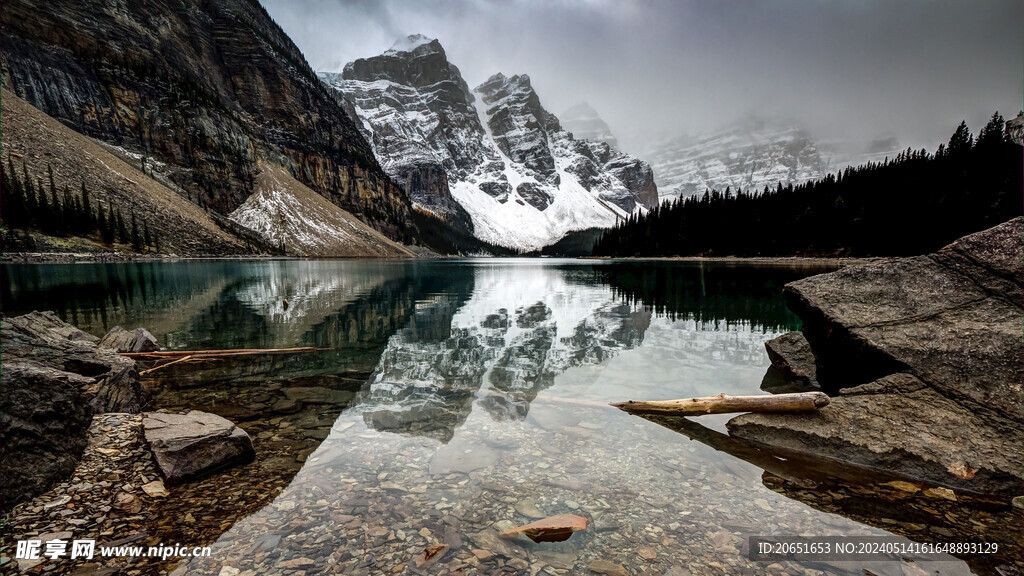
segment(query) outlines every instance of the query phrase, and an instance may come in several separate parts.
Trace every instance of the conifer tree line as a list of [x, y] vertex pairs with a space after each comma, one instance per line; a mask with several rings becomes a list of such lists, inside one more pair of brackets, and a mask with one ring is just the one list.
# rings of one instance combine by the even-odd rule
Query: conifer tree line
[[1002, 223], [1022, 214], [1022, 147], [1004, 135], [1004, 120], [997, 111], [975, 139], [965, 122], [961, 122], [947, 144], [943, 144], [933, 155], [924, 150], [905, 150], [893, 158], [845, 169], [816, 181], [759, 190], [708, 190], [702, 195], [666, 202], [645, 214], [632, 216], [607, 231], [595, 243], [593, 253], [600, 256], [686, 256], [690, 255], [777, 256], [801, 255], [890, 256], [930, 253], [962, 236]]
[[84, 180], [77, 192], [73, 192], [65, 185], [59, 191], [54, 180], [52, 166], [47, 165], [46, 179], [31, 174], [23, 161], [20, 171], [16, 169], [12, 159], [9, 155], [6, 163], [0, 162], [0, 195], [0, 213], [4, 226], [9, 229], [35, 230], [51, 236], [64, 237], [74, 236], [94, 238], [109, 246], [115, 243], [130, 244], [134, 252], [160, 251], [160, 240], [155, 231], [151, 233], [147, 221], [138, 219], [132, 209], [126, 219], [119, 207], [115, 208], [112, 203], [93, 202]]

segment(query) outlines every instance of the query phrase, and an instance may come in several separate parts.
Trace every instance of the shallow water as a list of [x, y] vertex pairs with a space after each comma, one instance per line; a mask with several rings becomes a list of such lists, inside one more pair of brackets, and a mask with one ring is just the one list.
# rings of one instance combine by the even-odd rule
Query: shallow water
[[[633, 417], [605, 405], [613, 401], [759, 393], [768, 365], [763, 342], [800, 324], [780, 298], [783, 283], [824, 270], [696, 264], [543, 260], [422, 261], [237, 261], [3, 266], [4, 314], [49, 308], [86, 330], [100, 335], [114, 325], [147, 327], [167, 347], [183, 349], [309, 346], [331, 348], [317, 353], [177, 366], [155, 374], [146, 384], [156, 393], [151, 409], [197, 408], [219, 413], [240, 423], [255, 439], [258, 462], [230, 473], [230, 487], [213, 476], [201, 482], [202, 490], [240, 492], [268, 482], [258, 507], [213, 512], [201, 531], [176, 527], [172, 505], [150, 532], [216, 540], [213, 557], [182, 564], [189, 572], [219, 574], [225, 566], [262, 573], [463, 573], [586, 574], [595, 559], [621, 564], [629, 573], [710, 574], [986, 574], [1013, 561], [1021, 542], [1006, 525], [1014, 516], [963, 500], [954, 503], [892, 488], [864, 472], [784, 461], [740, 447], [723, 434], [728, 416], [705, 416], [683, 426]], [[921, 562], [753, 562], [745, 556], [748, 535], [902, 535], [918, 541], [1002, 541], [1005, 552], [996, 556]], [[561, 544], [496, 539], [496, 531], [561, 512], [587, 516], [592, 525]], [[440, 543], [451, 546], [437, 563], [420, 570], [413, 560], [426, 546]], [[185, 498], [200, 499], [196, 486], [180, 488]]]

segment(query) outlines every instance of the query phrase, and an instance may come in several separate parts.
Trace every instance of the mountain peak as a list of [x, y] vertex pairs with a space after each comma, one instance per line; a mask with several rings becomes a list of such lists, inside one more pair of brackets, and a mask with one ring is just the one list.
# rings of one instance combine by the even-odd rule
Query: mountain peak
[[403, 38], [398, 39], [383, 55], [396, 55], [402, 53], [410, 53], [431, 52], [441, 50], [441, 46], [437, 39], [431, 38], [421, 34], [413, 34]]
[[618, 148], [618, 142], [608, 126], [593, 107], [584, 100], [571, 107], [562, 114], [560, 118], [562, 126], [577, 138], [605, 143], [614, 148]]
[[563, 120], [568, 119], [600, 117], [597, 112], [587, 101], [580, 101], [569, 108], [561, 115]]

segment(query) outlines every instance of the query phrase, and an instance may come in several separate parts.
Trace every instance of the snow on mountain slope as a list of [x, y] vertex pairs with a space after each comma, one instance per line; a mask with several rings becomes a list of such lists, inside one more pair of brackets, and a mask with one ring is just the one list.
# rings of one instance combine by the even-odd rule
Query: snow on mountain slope
[[576, 138], [605, 143], [614, 148], [618, 148], [618, 143], [610, 128], [592, 107], [586, 102], [580, 102], [567, 110], [560, 115], [562, 125], [565, 129], [573, 134]]
[[261, 162], [253, 193], [242, 205], [229, 215], [230, 220], [255, 232], [267, 243], [283, 247], [288, 254], [306, 256], [357, 256], [392, 257], [413, 256], [405, 247], [389, 239], [296, 180], [280, 166]]
[[633, 212], [656, 205], [657, 189], [650, 166], [601, 142], [581, 140], [561, 128], [558, 118], [544, 109], [527, 76], [494, 75], [474, 90], [469, 89], [456, 66], [448, 62], [440, 42], [416, 35], [401, 41], [381, 55], [348, 63], [342, 73], [320, 73], [321, 80], [341, 94], [350, 113], [358, 119], [384, 170], [402, 185], [413, 202], [491, 243], [522, 249], [536, 249], [558, 240], [570, 231], [597, 226], [606, 227]]
[[837, 170], [899, 153], [898, 146], [894, 139], [880, 140], [867, 147], [845, 143], [818, 143], [805, 131], [780, 122], [752, 119], [721, 132], [699, 136], [683, 136], [655, 144], [644, 155], [653, 167], [661, 200], [702, 194], [707, 189], [759, 191], [765, 187], [774, 188], [779, 184], [796, 184], [819, 178]]

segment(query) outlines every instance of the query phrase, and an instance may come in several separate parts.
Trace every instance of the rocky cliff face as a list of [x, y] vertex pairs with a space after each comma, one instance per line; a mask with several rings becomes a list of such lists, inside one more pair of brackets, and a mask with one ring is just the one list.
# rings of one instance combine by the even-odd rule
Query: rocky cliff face
[[224, 215], [238, 208], [251, 193], [261, 157], [285, 166], [306, 186], [393, 237], [401, 236], [409, 203], [376, 163], [372, 150], [336, 100], [317, 79], [294, 44], [254, 0], [187, 0], [173, 4], [156, 0], [107, 3], [91, 2], [16, 0], [5, 3], [1, 20], [4, 31], [2, 83], [28, 102], [77, 131], [171, 165], [170, 177], [198, 203]]
[[492, 243], [519, 248], [535, 248], [551, 243], [569, 231], [595, 226], [606, 226], [642, 207], [656, 204], [656, 186], [649, 166], [601, 142], [579, 139], [561, 128], [558, 118], [544, 108], [527, 75], [507, 77], [498, 73], [471, 91], [456, 66], [449, 62], [440, 42], [417, 35], [403, 40], [381, 55], [348, 63], [342, 73], [321, 73], [322, 80], [341, 94], [349, 110], [361, 121], [361, 126], [386, 171], [402, 185], [413, 202]]
[[3, 319], [0, 331], [4, 355], [0, 401], [0, 464], [5, 472], [0, 487], [0, 495], [7, 507], [42, 493], [58, 480], [71, 474], [86, 445], [86, 432], [94, 414], [106, 412], [138, 412], [146, 401], [133, 360], [119, 356], [116, 352], [96, 346], [99, 339], [62, 321], [52, 312], [34, 312], [21, 316]]

